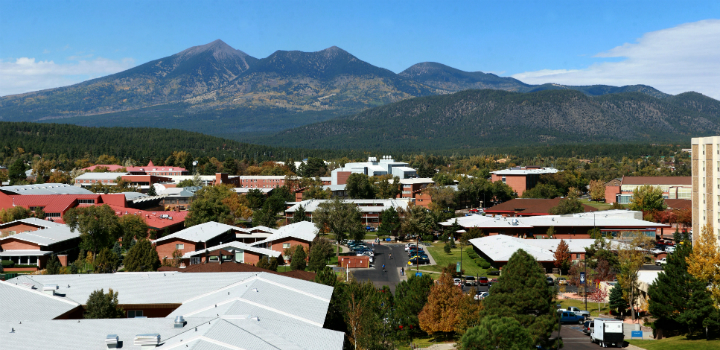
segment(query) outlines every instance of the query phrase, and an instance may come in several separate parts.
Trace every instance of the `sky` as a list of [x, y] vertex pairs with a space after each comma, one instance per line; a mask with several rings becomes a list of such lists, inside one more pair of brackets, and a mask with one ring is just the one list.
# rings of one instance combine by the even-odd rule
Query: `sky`
[[623, 1], [619, 0], [547, 1], [292, 1], [164, 1], [71, 1], [67, 0], [31, 1], [0, 0], [0, 96], [63, 86], [114, 73], [218, 39], [257, 58], [266, 57], [277, 50], [317, 51], [332, 46], [340, 47], [366, 62], [398, 73], [418, 62], [439, 62], [461, 70], [489, 72], [534, 84], [553, 83], [572, 85], [620, 85], [646, 84], [670, 94], [695, 91], [720, 100], [720, 1]]

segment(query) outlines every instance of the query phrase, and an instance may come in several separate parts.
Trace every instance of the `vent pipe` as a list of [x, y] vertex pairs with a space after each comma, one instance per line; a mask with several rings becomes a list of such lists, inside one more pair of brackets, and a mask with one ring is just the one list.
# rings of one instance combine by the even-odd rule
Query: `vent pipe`
[[175, 319], [174, 324], [174, 328], [183, 328], [186, 323], [184, 320], [183, 316], [177, 316]]

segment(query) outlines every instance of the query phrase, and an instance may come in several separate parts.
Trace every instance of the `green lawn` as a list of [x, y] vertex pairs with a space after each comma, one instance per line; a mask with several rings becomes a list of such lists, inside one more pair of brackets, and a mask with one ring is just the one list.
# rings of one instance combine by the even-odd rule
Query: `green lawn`
[[[437, 339], [431, 336], [425, 336], [418, 337], [412, 339], [411, 343], [416, 345], [420, 348], [426, 348], [436, 344], [449, 343], [454, 344], [456, 341], [447, 341], [444, 336], [442, 339]], [[397, 350], [410, 350], [410, 344], [406, 345], [401, 345], [397, 347]]]
[[[600, 305], [601, 309], [598, 312], [598, 303], [588, 300], [588, 307], [587, 311], [589, 311], [592, 317], [597, 317], [601, 313], [605, 314], [609, 314], [609, 309], [607, 303], [601, 303]], [[565, 299], [557, 302], [564, 308], [571, 306], [577, 307], [582, 310], [586, 310], [585, 307], [584, 301], [582, 300]]]
[[698, 350], [720, 349], [720, 339], [713, 340], [697, 339], [689, 340], [684, 336], [677, 336], [675, 337], [666, 338], [659, 340], [633, 340], [631, 339], [627, 340], [630, 344], [649, 350], [683, 350], [687, 349]]
[[598, 202], [592, 201], [585, 199], [580, 199], [581, 203], [591, 206], [598, 209], [599, 210], [607, 210], [611, 209], [612, 205], [613, 204], [609, 204], [602, 202]]
[[468, 246], [462, 246], [458, 244], [456, 248], [451, 250], [450, 254], [444, 253], [444, 243], [437, 242], [432, 245], [424, 248], [434, 259], [437, 265], [429, 266], [420, 265], [420, 269], [441, 272], [443, 267], [445, 267], [449, 264], [455, 265], [456, 263], [461, 261], [461, 252], [462, 254], [462, 268], [465, 272], [466, 275], [481, 276], [487, 276], [487, 270], [481, 268], [470, 258], [465, 250], [466, 250]]

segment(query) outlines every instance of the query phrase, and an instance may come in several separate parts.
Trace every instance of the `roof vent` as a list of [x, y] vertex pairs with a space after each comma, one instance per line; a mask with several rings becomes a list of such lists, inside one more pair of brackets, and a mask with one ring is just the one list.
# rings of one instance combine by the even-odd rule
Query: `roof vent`
[[175, 319], [174, 324], [174, 328], [183, 328], [186, 323], [183, 317], [184, 316], [177, 316]]
[[141, 346], [142, 350], [152, 349], [158, 346], [161, 338], [160, 334], [154, 333], [156, 334], [139, 334], [135, 336], [134, 341], [134, 346]]
[[251, 318], [253, 320], [258, 322], [260, 321], [258, 316], [255, 316]]
[[43, 293], [50, 295], [55, 295], [56, 290], [60, 287], [59, 286], [54, 284], [43, 285]]
[[108, 334], [106, 337], [105, 341], [108, 349], [111, 349], [118, 348], [119, 339], [118, 335], [114, 334]]
[[253, 288], [252, 291], [256, 292], [260, 292], [259, 291], [257, 288]]

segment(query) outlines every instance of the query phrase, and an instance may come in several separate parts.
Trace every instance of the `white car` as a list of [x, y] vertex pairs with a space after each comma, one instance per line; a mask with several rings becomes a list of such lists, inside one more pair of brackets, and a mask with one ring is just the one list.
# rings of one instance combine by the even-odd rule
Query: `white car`
[[490, 294], [487, 292], [480, 292], [482, 293], [478, 293], [474, 296], [474, 300], [482, 300], [486, 298]]
[[412, 247], [416, 247], [416, 244], [412, 243], [407, 243], [409, 244], [406, 244], [404, 249], [405, 251], [409, 251]]
[[459, 278], [454, 278], [453, 280], [453, 284], [456, 286], [462, 286], [463, 284], [462, 280]]

